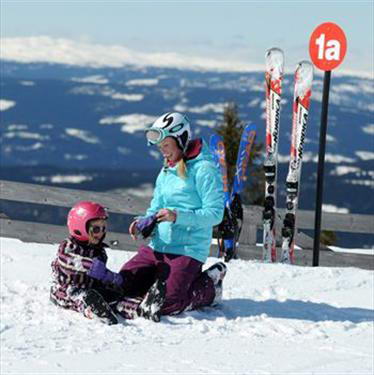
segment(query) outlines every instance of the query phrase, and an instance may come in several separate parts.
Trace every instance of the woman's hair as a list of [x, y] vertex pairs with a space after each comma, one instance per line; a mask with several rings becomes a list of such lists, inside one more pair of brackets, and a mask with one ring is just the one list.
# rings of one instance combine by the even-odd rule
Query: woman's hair
[[[177, 173], [179, 177], [183, 179], [187, 178], [187, 166], [183, 158], [177, 163]], [[164, 172], [168, 172], [167, 171], [169, 167], [167, 159], [165, 157], [164, 162]]]
[[187, 178], [187, 166], [183, 158], [178, 162], [177, 167], [177, 173], [180, 178], [185, 179]]

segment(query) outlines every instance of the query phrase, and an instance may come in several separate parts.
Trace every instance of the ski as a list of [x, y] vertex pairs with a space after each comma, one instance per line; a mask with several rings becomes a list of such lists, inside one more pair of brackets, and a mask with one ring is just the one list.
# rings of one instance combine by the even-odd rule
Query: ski
[[254, 142], [256, 134], [256, 126], [253, 124], [249, 124], [244, 127], [241, 137], [236, 164], [236, 171], [231, 192], [229, 192], [229, 186], [227, 174], [227, 168], [225, 156], [225, 147], [222, 138], [216, 134], [211, 137], [210, 142], [210, 147], [213, 153], [216, 163], [220, 168], [223, 180], [224, 189], [225, 211], [224, 218], [218, 229], [220, 238], [219, 241], [220, 255], [224, 255], [226, 263], [237, 256], [237, 242], [241, 232], [243, 221], [243, 210], [241, 200], [241, 194], [244, 188], [245, 182], [247, 178], [246, 173], [251, 152]]
[[224, 245], [224, 239], [233, 237], [235, 234], [235, 226], [232, 215], [231, 210], [231, 204], [229, 188], [227, 168], [225, 152], [225, 148], [223, 140], [218, 134], [213, 134], [210, 139], [209, 145], [215, 161], [217, 167], [220, 171], [222, 178], [223, 183], [224, 199], [224, 205], [225, 209], [224, 216], [223, 220], [218, 227], [218, 252], [217, 257], [223, 257], [225, 252]]
[[311, 91], [313, 78], [313, 65], [307, 61], [303, 61], [298, 64], [295, 74], [295, 81], [293, 105], [292, 127], [291, 140], [290, 159], [288, 172], [286, 180], [286, 212], [282, 229], [282, 246], [281, 263], [294, 264], [294, 248], [296, 228], [296, 212], [298, 204], [299, 188], [304, 144], [310, 104]]
[[263, 261], [268, 262], [276, 262], [276, 235], [275, 228], [276, 208], [277, 186], [277, 162], [281, 104], [282, 84], [284, 68], [284, 55], [282, 50], [278, 48], [272, 48], [267, 50], [265, 56], [266, 70], [265, 77], [266, 99], [266, 154], [264, 163], [265, 181], [265, 199], [263, 213]]
[[225, 240], [225, 249], [233, 249], [232, 251], [226, 250], [226, 255], [227, 261], [236, 257], [237, 249], [237, 242], [241, 233], [243, 222], [243, 212], [241, 194], [243, 192], [247, 176], [246, 176], [248, 164], [250, 159], [250, 155], [256, 136], [256, 124], [247, 124], [243, 130], [239, 146], [236, 165], [236, 172], [234, 178], [232, 190], [230, 198], [230, 205], [232, 214], [236, 221], [236, 232], [234, 237], [235, 241], [231, 240]]
[[225, 146], [222, 137], [217, 134], [213, 134], [210, 139], [210, 149], [213, 154], [214, 159], [216, 164], [220, 171], [223, 181], [223, 188], [224, 192], [225, 206], [230, 206], [230, 196], [228, 178], [226, 159], [225, 152]]

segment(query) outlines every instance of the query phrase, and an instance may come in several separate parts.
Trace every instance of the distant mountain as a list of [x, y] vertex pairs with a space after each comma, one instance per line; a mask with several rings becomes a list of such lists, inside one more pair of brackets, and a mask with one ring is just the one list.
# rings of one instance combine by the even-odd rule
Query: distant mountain
[[[235, 101], [238, 105], [239, 113], [244, 122], [255, 122], [259, 128], [257, 142], [263, 142], [265, 131], [264, 108], [264, 72], [243, 72], [203, 71], [171, 68], [130, 66], [112, 67], [93, 67], [45, 63], [23, 63], [1, 60], [0, 126], [1, 148], [1, 178], [96, 190], [103, 190], [132, 187], [153, 181], [162, 163], [157, 149], [147, 147], [143, 131], [156, 117], [167, 111], [185, 112], [193, 123], [194, 135], [207, 140], [221, 122], [225, 103]], [[374, 214], [373, 190], [374, 128], [373, 80], [361, 77], [333, 75], [331, 84], [326, 162], [324, 203], [326, 209], [345, 212]], [[322, 86], [322, 76], [316, 75], [313, 85], [312, 100], [305, 147], [305, 159], [302, 176], [300, 206], [307, 209], [314, 209]], [[279, 146], [281, 166], [279, 180], [281, 189], [279, 203], [283, 207], [284, 186], [290, 142], [293, 83], [293, 75], [286, 75], [282, 102]]]
[[[170, 110], [186, 112], [194, 124], [195, 134], [207, 137], [221, 121], [224, 105], [229, 101], [238, 102], [240, 115], [244, 121], [252, 121], [264, 127], [264, 93], [262, 73], [237, 73], [201, 72], [172, 69], [127, 67], [123, 68], [89, 68], [37, 63], [24, 64], [1, 61], [2, 74], [0, 108], [1, 112], [2, 160], [3, 165], [37, 165], [46, 160], [51, 164], [67, 167], [123, 167], [128, 163], [137, 169], [157, 165], [156, 154], [146, 147], [142, 130], [159, 115]], [[373, 120], [374, 105], [373, 98], [374, 89], [372, 80], [344, 76], [333, 77], [330, 97], [327, 156], [330, 161], [349, 165], [358, 161], [374, 159], [373, 144], [374, 125]], [[321, 77], [317, 76], [314, 82], [312, 101], [305, 148], [306, 160], [314, 158], [318, 150], [318, 137], [322, 84]], [[293, 88], [293, 76], [286, 76], [284, 83], [284, 96], [281, 114], [281, 125], [280, 154], [288, 155]], [[265, 131], [259, 131], [259, 141], [263, 140]], [[99, 151], [102, 158], [93, 157]]]

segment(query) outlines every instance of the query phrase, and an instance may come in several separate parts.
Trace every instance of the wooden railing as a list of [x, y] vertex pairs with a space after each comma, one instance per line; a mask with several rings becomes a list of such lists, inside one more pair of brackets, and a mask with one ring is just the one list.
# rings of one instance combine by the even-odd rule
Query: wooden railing
[[[91, 200], [99, 202], [108, 208], [109, 213], [114, 213], [134, 216], [143, 214], [149, 205], [149, 198], [142, 199], [132, 196], [61, 188], [0, 180], [0, 202], [12, 201], [70, 208], [79, 200]], [[8, 213], [7, 217], [0, 218], [1, 231], [0, 235], [4, 237], [18, 238], [26, 242], [57, 243], [67, 235], [66, 226], [42, 223], [13, 220], [12, 215]], [[323, 213], [322, 218], [322, 229], [340, 232], [363, 233], [374, 233], [374, 215]], [[262, 227], [262, 208], [258, 206], [244, 206], [244, 223], [239, 244], [252, 246], [256, 244], [257, 231]], [[299, 231], [296, 237], [296, 244], [305, 249], [312, 249], [312, 239], [301, 232], [306, 229], [313, 229], [314, 221], [314, 211], [298, 210], [297, 223]], [[120, 248], [128, 250], [135, 250], [139, 244], [131, 240], [127, 232], [127, 228], [123, 228], [123, 232], [108, 233], [108, 240], [114, 248]], [[281, 227], [281, 221], [279, 216], [276, 221], [276, 226]], [[284, 210], [279, 210], [280, 217], [284, 216]]]

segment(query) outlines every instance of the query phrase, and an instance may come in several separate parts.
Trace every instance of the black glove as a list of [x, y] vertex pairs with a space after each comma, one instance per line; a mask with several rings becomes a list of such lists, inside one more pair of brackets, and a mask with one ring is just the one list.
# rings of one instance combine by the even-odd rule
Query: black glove
[[156, 214], [152, 215], [144, 218], [138, 219], [136, 224], [136, 228], [142, 235], [144, 239], [149, 237], [152, 233], [157, 223], [158, 218], [157, 220]]

